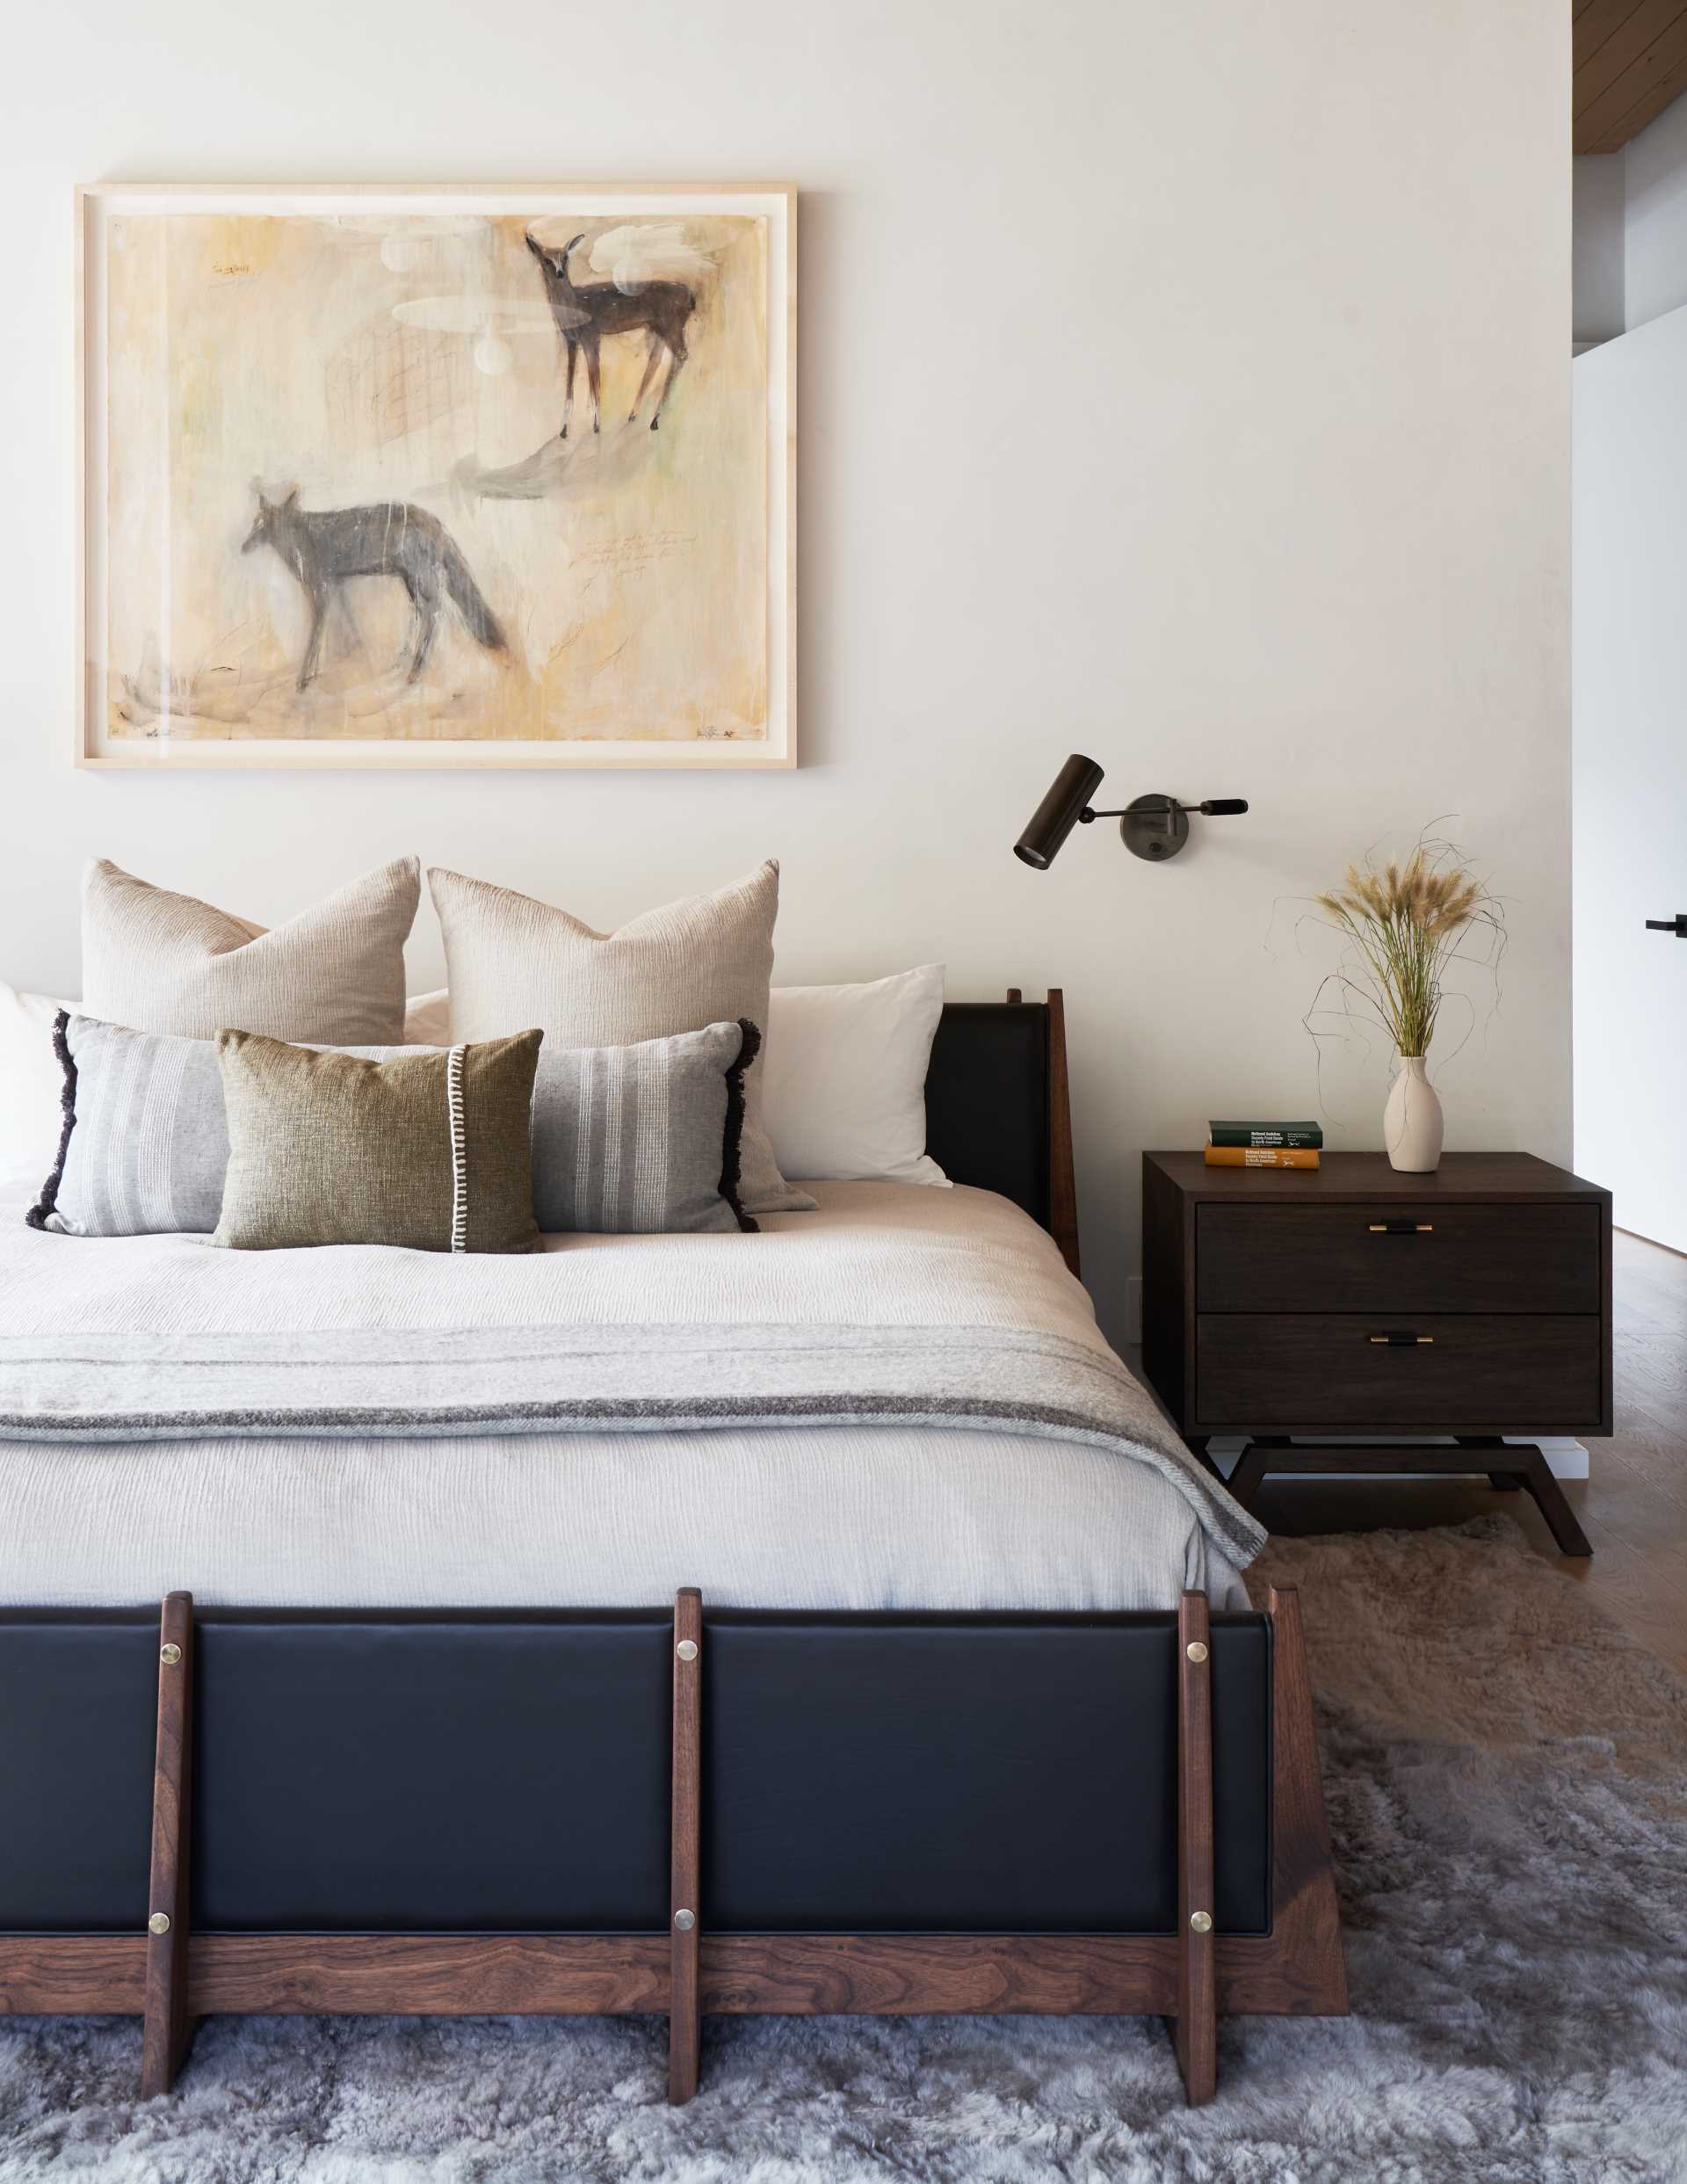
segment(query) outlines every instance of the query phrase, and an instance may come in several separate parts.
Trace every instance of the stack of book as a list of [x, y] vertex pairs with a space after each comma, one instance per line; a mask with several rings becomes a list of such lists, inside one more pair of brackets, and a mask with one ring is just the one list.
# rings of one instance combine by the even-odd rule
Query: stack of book
[[1206, 1164], [1213, 1166], [1281, 1168], [1302, 1170], [1319, 1168], [1322, 1138], [1321, 1127], [1314, 1121], [1257, 1121], [1215, 1120], [1209, 1122], [1209, 1139], [1205, 1154]]

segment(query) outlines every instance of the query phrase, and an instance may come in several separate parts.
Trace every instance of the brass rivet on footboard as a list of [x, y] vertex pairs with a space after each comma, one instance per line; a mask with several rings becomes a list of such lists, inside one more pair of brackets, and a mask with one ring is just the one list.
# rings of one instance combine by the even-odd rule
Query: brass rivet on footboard
[[162, 1645], [160, 1651], [160, 1659], [162, 1664], [167, 1666], [173, 1666], [178, 1664], [182, 1657], [180, 1646], [172, 1642]]
[[689, 1932], [695, 1926], [695, 1914], [689, 1909], [682, 1908], [674, 1912], [672, 1923], [675, 1929], [680, 1932]]
[[1198, 1910], [1191, 1913], [1190, 1925], [1193, 1932], [1205, 1934], [1212, 1930], [1213, 1922], [1211, 1913], [1203, 1910]]
[[688, 1638], [678, 1641], [676, 1650], [679, 1660], [689, 1663], [695, 1660], [698, 1657], [699, 1648], [695, 1641]]
[[155, 1935], [163, 1935], [170, 1931], [171, 1922], [168, 1914], [161, 1911], [151, 1913], [148, 1921], [148, 1931]]
[[1204, 1642], [1197, 1640], [1190, 1643], [1185, 1649], [1188, 1659], [1192, 1663], [1198, 1665], [1207, 1661], [1209, 1649]]

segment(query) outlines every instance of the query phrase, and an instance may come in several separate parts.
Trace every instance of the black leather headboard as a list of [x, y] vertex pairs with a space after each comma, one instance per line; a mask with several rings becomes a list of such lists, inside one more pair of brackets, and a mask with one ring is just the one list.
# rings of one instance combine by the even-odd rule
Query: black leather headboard
[[1050, 1011], [1046, 1003], [945, 1004], [934, 1041], [926, 1086], [928, 1150], [952, 1181], [996, 1191], [1018, 1204], [1044, 1227], [1053, 1229], [1051, 1185]]

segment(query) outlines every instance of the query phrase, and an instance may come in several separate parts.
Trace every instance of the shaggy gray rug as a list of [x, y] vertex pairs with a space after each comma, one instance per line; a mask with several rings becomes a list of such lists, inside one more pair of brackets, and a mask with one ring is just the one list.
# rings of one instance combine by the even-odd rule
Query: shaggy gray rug
[[708, 2021], [703, 2092], [684, 2111], [665, 2108], [662, 2028], [647, 2021], [213, 2020], [203, 2025], [177, 2096], [145, 2105], [133, 2098], [140, 2039], [134, 2021], [18, 2020], [0, 2026], [0, 2179], [149, 2184], [531, 2184], [608, 2179], [695, 2184], [832, 2184], [883, 2176], [967, 2184], [1677, 2184], [1687, 2176], [1687, 1689], [1589, 1607], [1572, 1575], [1531, 1553], [1509, 1519], [1488, 1516], [1457, 1530], [1272, 1542], [1257, 1574], [1303, 1586], [1356, 2013], [1348, 2021], [1230, 2021], [1220, 2026], [1219, 2099], [1187, 2111], [1164, 2030], [1156, 2021], [1092, 2020]]

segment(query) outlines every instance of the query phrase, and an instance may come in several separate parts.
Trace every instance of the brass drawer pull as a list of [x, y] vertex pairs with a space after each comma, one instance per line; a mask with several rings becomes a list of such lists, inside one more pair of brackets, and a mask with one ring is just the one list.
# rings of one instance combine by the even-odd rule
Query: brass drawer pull
[[1404, 1331], [1395, 1332], [1373, 1333], [1368, 1336], [1368, 1342], [1373, 1346], [1432, 1346], [1435, 1339], [1431, 1336]]
[[1373, 1234], [1402, 1235], [1432, 1233], [1434, 1224], [1430, 1223], [1415, 1223], [1405, 1221], [1372, 1223], [1368, 1224], [1368, 1232]]

